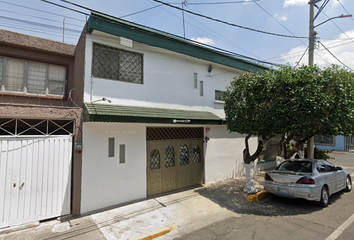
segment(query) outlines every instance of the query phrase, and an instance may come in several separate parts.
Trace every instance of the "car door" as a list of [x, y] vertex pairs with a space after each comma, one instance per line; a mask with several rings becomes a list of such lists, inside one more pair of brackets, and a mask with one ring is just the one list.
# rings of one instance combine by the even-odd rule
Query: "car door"
[[323, 186], [325, 184], [327, 184], [329, 192], [329, 194], [331, 194], [337, 191], [336, 180], [336, 172], [332, 171], [332, 168], [323, 161], [318, 161], [317, 166], [317, 170], [319, 173], [320, 177], [323, 182]]
[[344, 171], [341, 171], [339, 170], [332, 164], [330, 162], [324, 161], [324, 163], [326, 166], [332, 173], [335, 177], [336, 187], [336, 191], [338, 191], [342, 190], [345, 186], [346, 177]]

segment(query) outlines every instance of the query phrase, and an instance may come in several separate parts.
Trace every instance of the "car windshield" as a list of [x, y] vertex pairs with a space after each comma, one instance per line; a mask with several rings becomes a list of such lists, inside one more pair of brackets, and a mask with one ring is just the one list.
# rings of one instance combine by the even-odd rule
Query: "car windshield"
[[312, 171], [312, 162], [308, 161], [286, 161], [276, 167], [276, 170], [281, 171], [289, 171], [296, 172], [311, 173]]

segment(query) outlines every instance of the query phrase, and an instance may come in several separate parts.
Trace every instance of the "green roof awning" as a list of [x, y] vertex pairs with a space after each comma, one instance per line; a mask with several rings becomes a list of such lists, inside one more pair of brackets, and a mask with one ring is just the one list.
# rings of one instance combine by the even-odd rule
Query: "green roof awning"
[[[221, 125], [225, 123], [221, 118], [210, 112], [204, 111], [184, 110], [146, 107], [128, 106], [121, 105], [107, 104], [85, 103], [85, 116], [84, 121], [89, 122], [110, 122], [151, 123], [172, 124], [175, 119], [177, 124], [194, 124]], [[187, 119], [189, 121], [182, 122]]]

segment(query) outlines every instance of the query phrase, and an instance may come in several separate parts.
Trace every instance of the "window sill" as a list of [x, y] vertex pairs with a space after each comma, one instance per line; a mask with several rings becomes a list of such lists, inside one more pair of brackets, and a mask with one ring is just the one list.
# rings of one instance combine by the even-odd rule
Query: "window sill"
[[62, 96], [48, 95], [32, 94], [17, 92], [12, 92], [0, 91], [0, 95], [3, 96], [14, 96], [23, 97], [38, 98], [55, 99], [61, 100], [66, 99]]
[[225, 104], [225, 101], [217, 100], [215, 100], [214, 103], [219, 104]]

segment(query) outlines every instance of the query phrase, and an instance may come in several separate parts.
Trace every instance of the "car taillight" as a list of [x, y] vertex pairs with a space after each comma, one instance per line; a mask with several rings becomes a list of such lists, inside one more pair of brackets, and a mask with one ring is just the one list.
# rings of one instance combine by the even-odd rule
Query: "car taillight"
[[303, 177], [299, 179], [296, 183], [299, 184], [315, 184], [315, 182], [312, 178], [308, 177]]
[[268, 173], [265, 173], [264, 179], [269, 181], [273, 181], [273, 180], [269, 175]]

